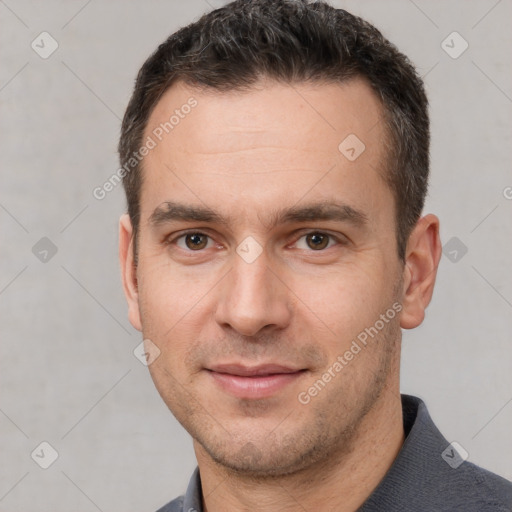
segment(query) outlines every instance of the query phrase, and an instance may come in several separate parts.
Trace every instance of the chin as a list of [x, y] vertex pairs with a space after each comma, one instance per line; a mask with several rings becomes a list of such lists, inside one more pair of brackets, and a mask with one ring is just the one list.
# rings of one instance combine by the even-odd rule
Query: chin
[[240, 443], [228, 442], [215, 446], [211, 443], [206, 445], [200, 444], [214, 462], [238, 476], [243, 476], [249, 479], [253, 478], [260, 480], [266, 478], [296, 474], [309, 467], [316, 462], [324, 459], [327, 454], [318, 449], [318, 445], [306, 446], [300, 446], [295, 437], [287, 443], [283, 440], [271, 439], [267, 436], [258, 441], [254, 440]]

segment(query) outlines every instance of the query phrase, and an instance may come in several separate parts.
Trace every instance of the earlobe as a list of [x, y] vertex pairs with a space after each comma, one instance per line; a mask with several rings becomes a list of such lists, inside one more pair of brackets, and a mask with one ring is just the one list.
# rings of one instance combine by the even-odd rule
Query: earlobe
[[128, 310], [129, 321], [135, 329], [141, 331], [142, 329], [139, 306], [136, 268], [134, 264], [133, 243], [133, 229], [131, 221], [128, 214], [123, 214], [120, 219], [119, 224], [119, 258], [120, 262], [123, 287], [128, 304], [129, 312]]
[[429, 214], [419, 220], [411, 233], [407, 246], [404, 273], [404, 283], [402, 304], [403, 308], [401, 316], [401, 327], [405, 329], [411, 329], [420, 325], [424, 319], [425, 311], [432, 297], [438, 267], [441, 255], [441, 244], [439, 236], [439, 220], [435, 215]]

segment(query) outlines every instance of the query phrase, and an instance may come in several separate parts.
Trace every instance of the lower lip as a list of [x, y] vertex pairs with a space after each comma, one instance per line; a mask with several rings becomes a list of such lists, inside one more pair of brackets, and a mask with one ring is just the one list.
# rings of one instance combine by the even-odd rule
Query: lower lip
[[270, 397], [300, 377], [306, 370], [302, 370], [297, 372], [248, 377], [210, 371], [209, 372], [220, 387], [225, 391], [238, 398], [249, 399], [260, 399]]

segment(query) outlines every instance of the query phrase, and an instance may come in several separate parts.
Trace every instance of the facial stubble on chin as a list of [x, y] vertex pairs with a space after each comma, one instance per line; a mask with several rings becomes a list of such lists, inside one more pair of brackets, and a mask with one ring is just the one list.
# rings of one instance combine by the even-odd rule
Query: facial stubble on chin
[[[214, 461], [233, 473], [251, 480], [259, 481], [303, 472], [309, 481], [311, 474], [323, 475], [330, 465], [337, 465], [340, 459], [353, 450], [361, 422], [373, 408], [382, 394], [391, 367], [393, 352], [390, 346], [381, 353], [379, 364], [363, 393], [353, 397], [353, 403], [336, 402], [336, 397], [342, 397], [344, 391], [341, 387], [336, 394], [325, 395], [325, 400], [314, 401], [305, 407], [312, 407], [310, 415], [311, 420], [300, 429], [292, 433], [278, 433], [294, 424], [293, 413], [270, 433], [265, 435], [264, 445], [259, 447], [249, 440], [238, 451], [233, 451], [229, 444], [219, 446], [198, 437], [197, 440]], [[392, 340], [383, 339], [378, 341], [390, 345]], [[322, 470], [315, 472], [310, 471], [316, 467]], [[335, 414], [329, 414], [334, 408]]]
[[[334, 390], [324, 389], [310, 404], [302, 405], [296, 401], [286, 410], [281, 407], [276, 425], [272, 431], [247, 436], [245, 431], [240, 435], [233, 431], [223, 418], [215, 418], [215, 404], [203, 404], [197, 396], [187, 388], [186, 383], [179, 383], [158, 359], [150, 369], [154, 380], [163, 399], [176, 418], [210, 458], [225, 471], [251, 481], [257, 481], [304, 472], [309, 473], [317, 465], [323, 469], [318, 474], [324, 474], [329, 464], [335, 465], [344, 455], [353, 450], [361, 422], [375, 406], [381, 396], [393, 365], [400, 328], [397, 320], [389, 323], [372, 342], [373, 347], [364, 348], [375, 351], [367, 356], [377, 357], [378, 361], [366, 377], [360, 377], [361, 393], [352, 393], [350, 402], [344, 401], [344, 386], [349, 380], [341, 381]], [[272, 409], [272, 402], [264, 401], [238, 400], [238, 408], [241, 416], [257, 418]], [[309, 408], [308, 421], [294, 431], [294, 410], [302, 411], [304, 407]], [[352, 361], [342, 372], [349, 370], [351, 365], [355, 368], [356, 361]], [[342, 379], [342, 373], [336, 379]]]

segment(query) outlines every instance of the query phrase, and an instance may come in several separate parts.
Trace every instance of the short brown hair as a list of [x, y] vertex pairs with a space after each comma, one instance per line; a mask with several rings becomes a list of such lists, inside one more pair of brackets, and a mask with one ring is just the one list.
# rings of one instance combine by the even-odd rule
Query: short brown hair
[[[336, 9], [321, 1], [311, 3], [306, 0], [237, 0], [204, 15], [197, 21], [175, 32], [148, 58], [138, 73], [134, 91], [123, 119], [119, 147], [121, 166], [125, 168], [132, 155], [141, 147], [148, 119], [163, 93], [178, 79], [192, 86], [223, 91], [249, 89], [263, 76], [286, 83], [309, 82], [342, 82], [354, 77], [363, 77], [369, 83], [384, 107], [389, 144], [384, 178], [392, 190], [395, 200], [398, 257], [404, 262], [407, 241], [411, 231], [421, 214], [428, 186], [429, 164], [429, 128], [428, 103], [423, 84], [410, 61], [371, 24], [341, 9]], [[137, 164], [122, 177], [136, 242], [140, 213], [140, 192], [143, 178], [141, 164]]]

